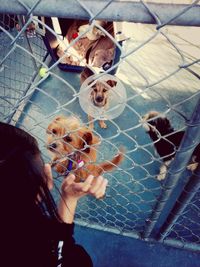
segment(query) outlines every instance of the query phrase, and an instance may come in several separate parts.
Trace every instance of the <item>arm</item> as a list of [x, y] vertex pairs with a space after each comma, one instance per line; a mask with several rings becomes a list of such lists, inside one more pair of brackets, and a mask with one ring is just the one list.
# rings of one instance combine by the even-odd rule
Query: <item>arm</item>
[[[75, 183], [75, 176], [71, 174], [67, 177], [64, 180], [61, 187], [61, 198], [58, 205], [58, 212], [60, 216], [64, 223], [59, 223], [59, 228], [57, 222], [54, 228], [58, 230], [52, 232], [56, 232], [56, 236], [61, 236], [60, 240], [63, 240], [64, 242], [62, 249], [61, 267], [69, 266], [74, 267], [80, 267], [80, 261], [84, 267], [93, 267], [92, 261], [89, 255], [85, 249], [81, 246], [76, 244], [73, 235], [74, 223], [73, 225], [74, 216], [77, 204], [79, 199], [84, 196], [88, 194], [93, 196], [98, 199], [104, 197], [108, 181], [101, 176], [97, 177], [94, 177], [90, 175], [87, 178], [83, 183]], [[47, 184], [50, 190], [53, 186], [53, 179], [51, 171], [50, 165], [46, 164], [45, 171], [47, 178]], [[59, 229], [59, 235], [57, 234]]]
[[[90, 194], [97, 198], [100, 198], [104, 196], [106, 188], [108, 181], [101, 176], [94, 178], [92, 175], [88, 176], [86, 180], [82, 183], [75, 183], [75, 175], [69, 175], [63, 182], [61, 189], [62, 193], [62, 197], [61, 198], [58, 206], [58, 210], [59, 214], [63, 221], [69, 225], [73, 223], [76, 207], [79, 199], [85, 195]], [[64, 242], [62, 250], [62, 262], [61, 266], [63, 267], [67, 266], [76, 267], [80, 267], [80, 261], [82, 266], [89, 267], [93, 267], [92, 261], [89, 255], [85, 249], [81, 246], [76, 244], [73, 238], [73, 243], [69, 242]]]

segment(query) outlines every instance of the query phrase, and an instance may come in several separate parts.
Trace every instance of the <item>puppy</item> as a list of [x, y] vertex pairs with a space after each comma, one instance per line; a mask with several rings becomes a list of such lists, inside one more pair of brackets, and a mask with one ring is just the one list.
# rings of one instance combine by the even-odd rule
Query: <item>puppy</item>
[[[151, 111], [142, 117], [142, 123], [147, 132], [154, 143], [155, 148], [157, 152], [162, 159], [163, 163], [160, 168], [160, 172], [156, 179], [161, 180], [165, 179], [166, 173], [167, 173], [167, 169], [169, 165], [173, 159], [178, 148], [184, 135], [184, 131], [175, 132], [173, 127], [171, 126], [170, 122], [165, 116], [161, 116], [160, 112], [155, 111]], [[193, 153], [190, 163], [187, 168], [192, 171], [194, 171], [200, 161], [200, 144], [198, 144]]]
[[52, 167], [59, 173], [63, 175], [67, 175], [72, 170], [76, 177], [76, 183], [86, 179], [90, 173], [95, 176], [100, 176], [103, 172], [111, 171], [117, 167], [121, 163], [123, 159], [123, 150], [121, 150], [119, 154], [109, 161], [104, 162], [96, 164], [97, 156], [97, 151], [100, 140], [90, 129], [85, 127], [81, 125], [81, 122], [77, 118], [73, 117], [58, 116], [50, 123], [47, 129], [47, 149], [51, 152], [52, 158]]
[[[94, 44], [93, 45], [89, 51], [86, 56], [87, 62], [90, 66], [102, 68], [103, 66], [103, 69], [105, 65], [109, 65], [111, 66], [113, 59], [114, 61], [115, 54], [115, 50], [116, 46], [114, 42], [106, 35], [107, 36], [101, 36], [98, 41]], [[110, 26], [110, 30], [109, 31], [109, 26], [106, 30], [113, 36], [114, 39], [114, 33], [112, 28], [114, 27]]]
[[95, 50], [93, 54], [91, 53], [89, 56], [89, 65], [93, 66], [94, 67], [98, 67], [100, 68], [105, 66], [105, 64], [107, 64], [111, 65], [112, 61], [114, 57], [114, 48], [109, 48], [111, 49], [101, 49]]
[[[116, 86], [117, 82], [113, 80], [108, 80], [105, 82], [101, 82], [97, 80], [93, 85], [93, 81], [92, 81], [87, 85], [92, 84], [91, 86], [92, 90], [90, 96], [92, 102], [94, 106], [101, 108], [106, 107], [104, 108], [108, 107], [109, 103], [108, 94], [110, 89]], [[86, 79], [95, 74], [88, 68], [84, 68], [84, 69], [81, 73], [81, 86], [83, 83]], [[89, 125], [92, 130], [94, 127], [93, 119], [92, 116], [88, 115]], [[100, 127], [103, 128], [107, 128], [107, 127], [106, 123], [102, 120], [100, 120], [99, 123]]]
[[[94, 45], [96, 46], [100, 38], [105, 36], [105, 35], [99, 28], [95, 26], [90, 29], [89, 30], [89, 25], [87, 20], [74, 20], [67, 31], [66, 38], [68, 41], [70, 43], [76, 39], [81, 34], [81, 38], [77, 40], [76, 41], [73, 45], [73, 47], [81, 57], [86, 59], [87, 57]], [[101, 26], [104, 27], [108, 24], [107, 23], [106, 21], [96, 21], [96, 24]], [[87, 32], [85, 31], [90, 30]]]
[[59, 58], [63, 57], [61, 61], [60, 62], [60, 63], [65, 64], [69, 64], [71, 65], [73, 61], [72, 57], [69, 55], [65, 55], [65, 51], [64, 50], [61, 46], [57, 46], [56, 51], [57, 55]]
[[[88, 24], [83, 24], [85, 25], [81, 25], [78, 29], [78, 34], [86, 33], [85, 34], [86, 36], [89, 40], [94, 41], [98, 40], [101, 36], [105, 36], [105, 35], [98, 27], [94, 25], [91, 29], [89, 27], [91, 26]], [[100, 25], [101, 27], [105, 27], [107, 23], [108, 22], [104, 21], [96, 20], [96, 25]]]
[[59, 59], [60, 58], [62, 57], [62, 60], [59, 62], [63, 64], [73, 65], [77, 66], [80, 65], [80, 61], [77, 59], [78, 57], [74, 59], [74, 58], [71, 54], [70, 52], [66, 53], [65, 52], [65, 51], [59, 44], [56, 48], [56, 53]]

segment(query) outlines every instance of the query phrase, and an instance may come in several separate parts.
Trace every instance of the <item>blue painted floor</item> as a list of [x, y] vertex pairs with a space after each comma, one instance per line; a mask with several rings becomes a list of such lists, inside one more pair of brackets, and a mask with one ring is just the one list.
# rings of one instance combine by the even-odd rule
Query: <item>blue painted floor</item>
[[125, 237], [118, 235], [100, 231], [84, 227], [76, 226], [75, 231], [75, 235], [77, 243], [82, 244], [86, 249], [89, 253], [93, 259], [94, 267], [200, 267], [200, 253], [196, 253], [185, 250], [180, 249], [176, 249], [165, 245], [154, 243], [149, 243], [129, 237]]

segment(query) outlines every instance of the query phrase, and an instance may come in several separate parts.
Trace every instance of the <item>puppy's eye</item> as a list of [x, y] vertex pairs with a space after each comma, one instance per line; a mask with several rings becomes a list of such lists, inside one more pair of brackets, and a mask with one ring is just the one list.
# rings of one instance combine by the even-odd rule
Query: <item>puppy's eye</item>
[[93, 92], [97, 92], [97, 89], [96, 88], [92, 89], [95, 91]]
[[104, 94], [106, 91], [107, 93], [107, 89], [103, 89]]
[[52, 131], [51, 132], [56, 135], [57, 133], [56, 129], [52, 129]]
[[68, 135], [67, 135], [63, 137], [63, 140], [66, 142], [71, 142], [72, 140], [72, 138]]
[[47, 134], [52, 134], [52, 130], [51, 132], [48, 128], [46, 131]]

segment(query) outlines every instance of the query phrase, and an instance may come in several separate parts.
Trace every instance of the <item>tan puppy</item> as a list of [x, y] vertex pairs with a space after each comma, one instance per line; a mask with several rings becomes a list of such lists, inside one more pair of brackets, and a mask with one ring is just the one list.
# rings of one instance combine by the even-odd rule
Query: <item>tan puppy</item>
[[[95, 106], [100, 108], [105, 107], [105, 108], [109, 106], [108, 92], [111, 88], [112, 87], [116, 86], [117, 82], [113, 80], [108, 80], [105, 82], [101, 82], [97, 80], [94, 85], [92, 80], [90, 83], [92, 88], [92, 89], [90, 97], [92, 102]], [[86, 79], [95, 74], [88, 68], [84, 68], [84, 69], [81, 74], [81, 86], [83, 83]], [[93, 129], [94, 128], [93, 117], [89, 115], [88, 116], [89, 124], [91, 129]], [[100, 127], [103, 128], [107, 128], [107, 127], [106, 123], [102, 120], [100, 120], [99, 123]]]
[[96, 164], [97, 154], [97, 147], [101, 140], [88, 128], [82, 126], [80, 121], [76, 117], [72, 117], [58, 116], [50, 123], [47, 129], [47, 147], [52, 155], [52, 165], [59, 174], [66, 175], [71, 171], [75, 174], [77, 182], [84, 180], [88, 177], [89, 174], [96, 176], [100, 175], [104, 172], [111, 171], [117, 167], [121, 163], [123, 159], [123, 150], [111, 160]]
[[111, 63], [114, 57], [114, 48], [109, 48], [111, 49], [99, 49], [95, 51], [89, 56], [89, 65], [94, 66], [92, 67], [97, 67], [101, 68], [102, 67], [106, 64]]
[[63, 57], [61, 61], [60, 62], [60, 63], [65, 64], [69, 64], [71, 65], [73, 61], [72, 57], [69, 55], [68, 57], [67, 53], [65, 56], [65, 53], [63, 49], [61, 48], [63, 47], [58, 46], [56, 49], [57, 56], [60, 58]]
[[[90, 40], [93, 41], [98, 40], [101, 36], [105, 36], [105, 34], [96, 26], [94, 25], [91, 29], [89, 24], [83, 24], [85, 25], [81, 25], [78, 29], [78, 33], [80, 34], [85, 33], [86, 37]], [[96, 20], [95, 23], [96, 25], [100, 25], [101, 27], [105, 27], [107, 23], [108, 22], [104, 21]]]
[[[114, 42], [111, 40], [109, 36], [105, 35], [106, 36], [101, 36], [95, 44], [94, 43], [91, 49], [90, 48], [90, 53], [88, 53], [88, 64], [94, 67], [98, 67], [100, 68], [107, 64], [111, 63], [114, 58], [115, 54], [115, 50], [116, 46]], [[113, 24], [111, 22], [109, 25], [109, 22], [106, 28], [105, 26], [106, 31], [114, 38]]]
[[[91, 50], [93, 46], [97, 43], [99, 38], [105, 35], [99, 28], [95, 26], [90, 29], [88, 23], [88, 21], [84, 20], [74, 20], [68, 29], [66, 37], [69, 43], [70, 43], [80, 35], [81, 35], [81, 38], [74, 43], [73, 47], [78, 53], [81, 57], [86, 58], [88, 57], [87, 53]], [[103, 27], [107, 25], [107, 22], [103, 21], [96, 21], [96, 25], [99, 25]]]
[[[89, 28], [88, 21], [84, 20], [74, 20], [68, 29], [66, 37], [70, 44], [75, 39], [81, 34], [81, 38], [75, 42], [73, 46], [74, 48], [82, 58], [86, 59], [87, 63], [95, 67], [102, 67], [104, 64], [109, 63], [113, 60], [114, 56], [115, 44], [109, 37], [96, 26], [90, 29], [87, 33], [83, 34]], [[114, 37], [113, 23], [104, 21], [96, 21], [96, 25], [100, 25], [110, 34]]]
[[67, 53], [66, 54], [64, 50], [59, 44], [56, 49], [57, 56], [60, 58], [62, 57], [62, 60], [60, 60], [60, 63], [65, 64], [73, 65], [77, 66], [80, 65], [80, 61], [76, 59], [77, 60], [74, 60], [72, 54], [71, 56], [69, 52]]

